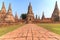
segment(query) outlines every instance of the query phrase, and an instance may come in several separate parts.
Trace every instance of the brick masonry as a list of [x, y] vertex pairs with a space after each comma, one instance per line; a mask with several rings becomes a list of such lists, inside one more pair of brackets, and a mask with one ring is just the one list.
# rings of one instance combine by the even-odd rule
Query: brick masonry
[[0, 40], [60, 40], [60, 35], [58, 35], [43, 28], [38, 26], [35, 24], [27, 24], [13, 31], [6, 34], [1, 37], [0, 36]]

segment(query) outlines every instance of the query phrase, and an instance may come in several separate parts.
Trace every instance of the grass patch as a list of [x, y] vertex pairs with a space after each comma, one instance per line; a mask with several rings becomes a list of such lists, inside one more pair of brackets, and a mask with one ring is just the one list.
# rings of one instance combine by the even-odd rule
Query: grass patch
[[60, 35], [60, 24], [40, 24], [38, 25], [48, 30]]
[[22, 26], [22, 24], [16, 24], [18, 25], [14, 25], [4, 26], [0, 27], [0, 36], [4, 35], [5, 34], [18, 28]]

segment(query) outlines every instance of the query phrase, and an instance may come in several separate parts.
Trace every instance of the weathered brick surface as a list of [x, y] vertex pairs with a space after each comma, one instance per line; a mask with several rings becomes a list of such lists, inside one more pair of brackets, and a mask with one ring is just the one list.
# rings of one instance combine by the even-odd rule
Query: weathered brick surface
[[60, 35], [58, 35], [47, 30], [41, 27], [36, 26], [38, 25], [32, 24], [28, 24], [24, 25], [24, 26], [17, 29], [4, 35], [1, 37], [0, 36], [0, 40], [60, 40]]

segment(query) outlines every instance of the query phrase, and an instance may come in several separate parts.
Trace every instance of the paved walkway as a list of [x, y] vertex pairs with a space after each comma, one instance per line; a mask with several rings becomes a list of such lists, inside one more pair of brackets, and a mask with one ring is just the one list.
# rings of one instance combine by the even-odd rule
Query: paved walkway
[[38, 25], [32, 24], [28, 24], [24, 25], [24, 26], [17, 29], [13, 31], [8, 33], [5, 35], [1, 37], [0, 36], [0, 40], [60, 40], [60, 36], [49, 31], [41, 27], [36, 26]]

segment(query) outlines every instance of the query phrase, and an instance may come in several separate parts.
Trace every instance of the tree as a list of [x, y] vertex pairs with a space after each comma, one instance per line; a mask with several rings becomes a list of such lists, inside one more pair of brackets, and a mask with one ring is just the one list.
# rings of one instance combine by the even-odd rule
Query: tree
[[21, 18], [25, 20], [27, 15], [28, 14], [21, 14]]

